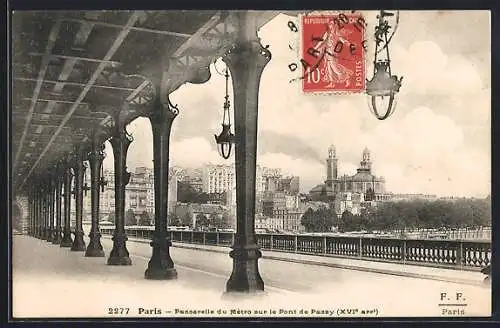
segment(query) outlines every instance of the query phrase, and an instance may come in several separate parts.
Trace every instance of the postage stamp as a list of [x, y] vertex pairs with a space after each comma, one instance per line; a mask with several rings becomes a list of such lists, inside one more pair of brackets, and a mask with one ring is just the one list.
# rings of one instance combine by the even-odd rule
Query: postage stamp
[[365, 22], [361, 12], [349, 12], [347, 13], [331, 13], [304, 15], [300, 20], [302, 34], [301, 35], [302, 91], [306, 93], [334, 93], [338, 92], [357, 93], [365, 90], [365, 42], [364, 36]]

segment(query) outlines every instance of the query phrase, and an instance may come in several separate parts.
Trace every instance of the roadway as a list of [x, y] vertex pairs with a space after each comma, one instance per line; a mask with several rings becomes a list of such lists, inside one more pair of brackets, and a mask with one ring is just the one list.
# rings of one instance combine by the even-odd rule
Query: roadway
[[[360, 315], [361, 310], [375, 310], [366, 316], [439, 316], [452, 314], [451, 310], [462, 311], [468, 316], [486, 316], [490, 314], [491, 300], [491, 289], [484, 286], [462, 284], [381, 274], [316, 265], [287, 262], [264, 258], [259, 261], [260, 271], [266, 285], [267, 294], [235, 299], [222, 297], [226, 282], [231, 273], [232, 261], [228, 254], [176, 247], [171, 248], [171, 254], [178, 272], [178, 279], [174, 281], [150, 281], [144, 279], [144, 272], [151, 254], [151, 248], [147, 243], [130, 241], [126, 244], [134, 265], [125, 267], [107, 266], [106, 261], [113, 242], [108, 238], [101, 238], [106, 254], [106, 258], [85, 258], [82, 252], [74, 252], [31, 237], [15, 235], [13, 239], [13, 292], [14, 314], [19, 317], [92, 317], [117, 316], [107, 313], [108, 307], [129, 308], [129, 314], [122, 314], [118, 316], [138, 316], [139, 308], [157, 308], [156, 313], [143, 314], [139, 316], [186, 316], [181, 313], [175, 313], [175, 308], [224, 309], [255, 309], [298, 310], [287, 315], [300, 317], [299, 309], [326, 309], [322, 316], [338, 316], [337, 310], [351, 308], [359, 311], [340, 316]], [[441, 307], [441, 293], [447, 293], [445, 297], [456, 298], [456, 293], [461, 293], [465, 306]], [[197, 316], [207, 316], [202, 313]]]

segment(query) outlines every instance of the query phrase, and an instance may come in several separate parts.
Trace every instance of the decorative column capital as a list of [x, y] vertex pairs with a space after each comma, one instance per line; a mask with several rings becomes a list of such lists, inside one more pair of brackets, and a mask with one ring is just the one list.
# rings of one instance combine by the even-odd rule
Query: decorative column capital
[[234, 44], [223, 57], [223, 60], [230, 68], [232, 70], [237, 67], [244, 65], [255, 64], [259, 69], [263, 69], [272, 58], [271, 52], [269, 51], [268, 46], [264, 47], [258, 39], [247, 41], [241, 41]]
[[102, 162], [106, 156], [104, 149], [106, 149], [105, 148], [104, 144], [99, 144], [94, 148], [89, 151], [87, 156], [89, 161], [91, 164], [95, 162]]
[[66, 152], [61, 159], [61, 168], [66, 172], [72, 168], [74, 159], [74, 154], [70, 152]]
[[111, 144], [114, 148], [119, 147], [119, 145], [122, 145], [127, 148], [134, 139], [132, 135], [128, 133], [125, 126], [123, 126], [123, 127], [119, 129], [115, 129], [112, 136], [109, 140]]
[[187, 82], [194, 84], [202, 84], [208, 82], [211, 77], [211, 73], [210, 68], [209, 66], [203, 66], [198, 68], [190, 70], [190, 75], [187, 80]]
[[168, 94], [166, 97], [166, 102], [162, 102], [160, 98], [157, 99], [154, 107], [152, 112], [147, 116], [150, 120], [152, 125], [155, 124], [161, 124], [166, 121], [171, 122], [176, 118], [179, 113], [178, 105], [173, 105], [170, 100]]

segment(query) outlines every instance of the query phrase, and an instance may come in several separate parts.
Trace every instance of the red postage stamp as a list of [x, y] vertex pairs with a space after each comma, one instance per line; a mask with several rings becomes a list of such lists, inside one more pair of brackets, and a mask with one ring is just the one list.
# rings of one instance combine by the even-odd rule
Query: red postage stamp
[[358, 11], [338, 14], [317, 14], [305, 15], [301, 17], [302, 33], [301, 37], [302, 91], [308, 93], [327, 93], [336, 92], [357, 93], [365, 90], [365, 41], [364, 37], [365, 23], [363, 16]]

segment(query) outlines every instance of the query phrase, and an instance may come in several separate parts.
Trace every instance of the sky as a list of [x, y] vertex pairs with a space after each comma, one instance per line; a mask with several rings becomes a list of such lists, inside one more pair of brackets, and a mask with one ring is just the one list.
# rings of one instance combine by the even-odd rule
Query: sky
[[[399, 25], [391, 44], [392, 73], [404, 77], [395, 113], [385, 121], [379, 121], [369, 111], [366, 94], [331, 95], [302, 94], [299, 82], [289, 83], [296, 75], [289, 70], [288, 64], [298, 61], [298, 53], [289, 48], [298, 45], [298, 34], [291, 32], [286, 25], [290, 19], [298, 23], [298, 18], [281, 14], [262, 27], [258, 33], [263, 45], [268, 45], [273, 57], [262, 73], [260, 89], [258, 126], [259, 132], [257, 162], [261, 165], [281, 169], [285, 173], [300, 176], [302, 191], [307, 192], [325, 179], [325, 161], [329, 144], [335, 145], [339, 162], [339, 174], [354, 174], [360, 162], [363, 149], [367, 147], [371, 150], [372, 171], [375, 175], [386, 177], [386, 191], [397, 193], [426, 193], [441, 196], [462, 196], [483, 197], [490, 193], [491, 170], [490, 75], [490, 17], [488, 11], [401, 11]], [[196, 85], [187, 83], [171, 94], [171, 101], [179, 106], [180, 113], [172, 125], [170, 164], [196, 168], [208, 162], [234, 164], [234, 156], [225, 161], [218, 155], [213, 136], [221, 131], [222, 109], [224, 97], [224, 79], [212, 68], [212, 77], [207, 83]], [[140, 118], [130, 124], [127, 129], [135, 137], [128, 151], [127, 165], [132, 168], [139, 166], [152, 166], [152, 133], [148, 119]], [[112, 148], [107, 141], [105, 167], [113, 168]], [[367, 78], [371, 78], [371, 40], [368, 36], [367, 66]], [[364, 12], [368, 25], [367, 32], [373, 31], [375, 12]]]

